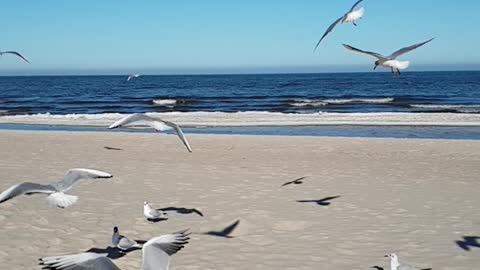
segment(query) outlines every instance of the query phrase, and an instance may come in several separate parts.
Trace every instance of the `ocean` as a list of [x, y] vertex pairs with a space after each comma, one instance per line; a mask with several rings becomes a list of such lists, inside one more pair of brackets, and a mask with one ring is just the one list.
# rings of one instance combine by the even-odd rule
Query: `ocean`
[[[450, 117], [461, 127], [463, 122], [480, 116], [480, 72], [470, 71], [466, 72], [405, 72], [401, 76], [393, 77], [387, 73], [374, 72], [366, 73], [228, 75], [191, 75], [143, 76], [127, 82], [127, 76], [34, 76], [0, 77], [0, 123], [7, 124], [100, 125], [126, 114], [135, 113], [155, 113], [160, 116], [165, 115], [187, 117], [185, 121], [193, 126], [275, 126], [279, 125], [292, 126], [314, 126], [323, 124], [317, 122], [318, 115], [336, 117], [328, 125], [344, 124], [355, 125], [357, 116], [367, 117], [373, 126], [388, 118], [387, 125], [408, 125], [411, 117], [427, 122], [432, 126], [443, 126], [443, 119]], [[263, 118], [256, 125], [256, 118]], [[368, 126], [370, 122], [358, 122]], [[202, 122], [202, 118], [210, 120]], [[284, 118], [290, 120], [282, 122]]]

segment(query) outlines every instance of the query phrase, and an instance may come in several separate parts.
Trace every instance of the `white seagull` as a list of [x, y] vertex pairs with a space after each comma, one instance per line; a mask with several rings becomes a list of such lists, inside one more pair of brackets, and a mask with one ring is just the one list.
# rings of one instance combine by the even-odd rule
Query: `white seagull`
[[112, 129], [127, 125], [136, 122], [142, 122], [146, 125], [158, 131], [164, 131], [173, 129], [177, 135], [182, 141], [186, 147], [189, 152], [192, 152], [192, 148], [190, 146], [188, 141], [180, 127], [175, 123], [152, 117], [142, 114], [137, 113], [125, 117], [121, 119], [109, 126], [109, 129]]
[[127, 81], [129, 81], [133, 79], [135, 79], [141, 76], [140, 74], [132, 74], [134, 75], [129, 75], [127, 79]]
[[[170, 256], [176, 253], [183, 248], [188, 243], [189, 235], [186, 230], [157, 237], [151, 239], [143, 245], [142, 252], [143, 254], [141, 270], [169, 270]], [[121, 270], [106, 256], [109, 254], [101, 254], [89, 252], [88, 253], [84, 253], [69, 255], [48, 257], [40, 258], [40, 264], [43, 268], [41, 269], [60, 270]]]
[[317, 49], [323, 39], [331, 32], [332, 32], [335, 27], [340, 23], [348, 23], [352, 21], [353, 25], [357, 26], [356, 21], [362, 18], [365, 12], [365, 9], [363, 8], [356, 10], [354, 9], [364, 0], [359, 0], [354, 4], [350, 10], [332, 24], [329, 27], [315, 46], [314, 51]]
[[146, 201], [144, 201], [144, 214], [145, 218], [149, 221], [162, 220], [167, 220], [168, 218], [168, 217], [167, 213], [163, 212], [163, 211], [151, 208], [148, 202]]
[[390, 264], [391, 270], [431, 270], [431, 268], [427, 268], [423, 269], [414, 267], [408, 264], [403, 263], [399, 263], [398, 256], [394, 253], [387, 255], [384, 256], [390, 258]]
[[71, 189], [76, 182], [81, 179], [109, 178], [114, 177], [110, 174], [105, 172], [89, 169], [77, 168], [79, 169], [72, 169], [67, 171], [62, 181], [56, 183], [46, 184], [46, 185], [28, 182], [17, 184], [0, 193], [0, 204], [22, 194], [29, 195], [41, 193], [48, 194], [47, 199], [47, 203], [51, 206], [56, 206], [60, 208], [64, 208], [73, 205], [79, 197], [66, 194], [64, 193]]
[[344, 47], [349, 50], [374, 57], [378, 60], [375, 63], [374, 70], [379, 66], [391, 69], [392, 75], [396, 75], [395, 74], [394, 68], [400, 76], [400, 71], [409, 67], [410, 63], [409, 61], [399, 61], [395, 59], [404, 54], [422, 46], [428, 43], [435, 38], [431, 38], [431, 39], [424, 42], [419, 43], [400, 49], [396, 51], [389, 56], [384, 56], [380, 54], [374, 52], [366, 51], [361, 50], [346, 44], [343, 44]]
[[114, 227], [112, 237], [112, 244], [118, 248], [125, 251], [131, 248], [141, 248], [142, 246], [135, 241], [133, 240], [131, 240], [124, 236], [119, 233], [118, 227]]
[[15, 51], [3, 51], [5, 52], [0, 52], [0, 57], [5, 54], [12, 54], [24, 60], [25, 62], [30, 63], [24, 56], [19, 53]]

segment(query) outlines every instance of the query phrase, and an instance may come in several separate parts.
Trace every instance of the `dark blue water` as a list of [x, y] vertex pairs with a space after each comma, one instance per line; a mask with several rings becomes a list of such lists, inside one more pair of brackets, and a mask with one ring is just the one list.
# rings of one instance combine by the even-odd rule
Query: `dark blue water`
[[[143, 76], [136, 80], [126, 81], [127, 76], [66, 76], [0, 77], [0, 114], [6, 115], [47, 113], [56, 114], [82, 114], [180, 111], [184, 112], [207, 111], [235, 112], [242, 111], [262, 111], [292, 113], [343, 112], [443, 112], [480, 113], [480, 72], [405, 72], [401, 77], [392, 77], [386, 73], [324, 74], [232, 75], [184, 76]], [[158, 105], [152, 101], [157, 100]]]

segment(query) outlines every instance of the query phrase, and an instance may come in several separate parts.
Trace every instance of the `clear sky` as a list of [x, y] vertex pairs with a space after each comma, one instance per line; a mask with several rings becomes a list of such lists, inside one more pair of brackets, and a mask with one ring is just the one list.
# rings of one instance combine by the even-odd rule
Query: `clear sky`
[[166, 74], [172, 73], [289, 72], [370, 71], [373, 66], [373, 59], [346, 51], [340, 44], [345, 43], [367, 50], [388, 54], [401, 47], [436, 37], [433, 42], [415, 51], [403, 56], [401, 60], [412, 60], [412, 69], [478, 69], [480, 65], [480, 55], [478, 48], [480, 41], [478, 12], [480, 8], [480, 0], [366, 0], [361, 4], [367, 11], [357, 28], [350, 24], [339, 25], [323, 42], [316, 53], [312, 52], [314, 46], [327, 27], [351, 7], [355, 0], [300, 0], [296, 1], [262, 0], [227, 1], [223, 0], [147, 0], [143, 1], [97, 0], [70, 1], [64, 0], [17, 0], [2, 2], [0, 21], [2, 27], [0, 50], [17, 50], [26, 56], [33, 64], [28, 65], [11, 56], [4, 56], [0, 61], [0, 75], [17, 74], [118, 74], [135, 73]]

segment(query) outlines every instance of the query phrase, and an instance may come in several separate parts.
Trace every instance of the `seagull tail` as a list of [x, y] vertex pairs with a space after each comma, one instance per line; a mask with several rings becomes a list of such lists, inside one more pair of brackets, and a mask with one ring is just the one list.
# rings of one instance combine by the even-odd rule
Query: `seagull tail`
[[398, 64], [397, 68], [401, 70], [406, 69], [410, 66], [410, 62], [408, 61], [399, 61]]
[[62, 192], [57, 192], [53, 193], [47, 197], [47, 202], [49, 206], [54, 207], [65, 208], [70, 206], [77, 202], [78, 198], [77, 196], [69, 195], [66, 194]]

